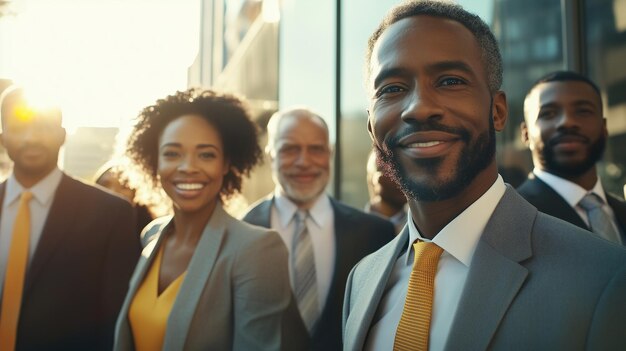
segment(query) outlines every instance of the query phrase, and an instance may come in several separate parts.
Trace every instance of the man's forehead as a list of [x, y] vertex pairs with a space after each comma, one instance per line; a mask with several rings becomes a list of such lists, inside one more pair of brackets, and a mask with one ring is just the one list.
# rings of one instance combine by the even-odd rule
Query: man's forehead
[[529, 95], [530, 102], [536, 104], [540, 107], [544, 105], [552, 103], [557, 104], [576, 104], [582, 102], [586, 102], [595, 105], [601, 105], [601, 99], [593, 87], [586, 83], [581, 81], [553, 81], [549, 82], [544, 82], [539, 84], [533, 89]]
[[478, 42], [473, 33], [462, 24], [452, 19], [427, 15], [418, 15], [399, 20], [386, 28], [377, 41], [373, 48], [369, 64], [370, 76], [368, 82], [370, 87], [374, 87], [374, 81], [381, 71], [391, 68], [409, 58], [412, 62], [429, 63], [423, 59], [427, 58], [433, 62], [452, 60], [466, 62], [472, 69], [483, 72], [482, 50], [481, 52]]
[[36, 108], [24, 103], [19, 103], [2, 110], [2, 119], [5, 124], [10, 125], [49, 124], [61, 125], [61, 111], [57, 108]]
[[31, 120], [41, 117], [50, 118], [54, 118], [55, 117], [60, 119], [61, 113], [60, 107], [51, 101], [45, 101], [41, 99], [32, 99], [19, 89], [15, 89], [3, 95], [1, 108], [0, 112], [4, 120], [8, 117], [18, 119], [25, 122]]
[[291, 135], [285, 135], [276, 139], [276, 145], [281, 146], [328, 146], [328, 141], [324, 139], [320, 138], [312, 139], [314, 138], [309, 138], [305, 139], [296, 137]]

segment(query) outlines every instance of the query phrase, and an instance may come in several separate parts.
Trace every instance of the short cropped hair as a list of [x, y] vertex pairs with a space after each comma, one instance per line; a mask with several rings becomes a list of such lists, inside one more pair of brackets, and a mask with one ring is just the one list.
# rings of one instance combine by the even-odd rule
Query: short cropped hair
[[592, 87], [599, 97], [601, 97], [601, 93], [599, 87], [590, 79], [586, 76], [576, 72], [572, 71], [555, 71], [547, 74], [543, 76], [534, 82], [528, 91], [527, 96], [531, 93], [534, 88], [543, 83], [553, 82], [572, 81], [577, 81], [585, 83]]
[[467, 28], [475, 37], [482, 53], [481, 55], [484, 67], [487, 74], [487, 79], [489, 88], [492, 93], [498, 91], [502, 85], [503, 67], [501, 54], [495, 37], [488, 26], [480, 17], [465, 10], [459, 5], [452, 3], [436, 1], [425, 1], [414, 0], [404, 2], [391, 9], [368, 40], [368, 46], [366, 54], [366, 86], [371, 78], [371, 60], [375, 44], [386, 29], [393, 24], [403, 19], [422, 15], [446, 18], [458, 22]]
[[280, 122], [284, 117], [289, 116], [306, 116], [314, 118], [320, 121], [320, 124], [326, 129], [327, 137], [328, 138], [329, 129], [327, 124], [325, 120], [318, 113], [307, 107], [303, 106], [294, 106], [275, 112], [270, 118], [267, 125], [267, 134], [268, 132], [267, 144], [265, 150], [268, 155], [274, 148], [274, 144], [276, 140], [276, 135], [278, 131]]
[[243, 100], [234, 95], [196, 88], [192, 88], [185, 91], [179, 91], [174, 94], [158, 100], [155, 104], [144, 108], [138, 117], [127, 144], [126, 153], [130, 159], [152, 182], [154, 187], [158, 186], [157, 172], [158, 166], [158, 142], [163, 131], [170, 122], [184, 115], [192, 114], [200, 116], [213, 127], [217, 130], [222, 139], [225, 159], [229, 160], [230, 168], [224, 179], [220, 193], [223, 198], [241, 190], [243, 176], [248, 175], [253, 167], [261, 161], [262, 153], [258, 140], [258, 127], [251, 119]]
[[[528, 90], [524, 100], [525, 102], [536, 87], [541, 84], [545, 83], [554, 82], [575, 81], [582, 82], [590, 86], [594, 90], [597, 95], [600, 102], [600, 104], [602, 100], [600, 88], [590, 79], [586, 76], [582, 74], [572, 71], [555, 71], [547, 74], [541, 77], [534, 82]], [[526, 110], [526, 102], [524, 105], [524, 118], [526, 118], [527, 111]]]

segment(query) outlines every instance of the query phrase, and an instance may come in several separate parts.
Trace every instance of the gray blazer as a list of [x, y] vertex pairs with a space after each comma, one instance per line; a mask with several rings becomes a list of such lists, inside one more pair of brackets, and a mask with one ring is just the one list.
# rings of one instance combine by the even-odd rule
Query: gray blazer
[[[510, 186], [506, 192], [493, 213], [477, 246], [457, 311], [452, 324], [445, 350], [623, 350], [626, 344], [626, 249], [597, 237], [573, 225], [540, 212], [520, 197]], [[405, 229], [396, 239], [378, 251], [362, 260], [350, 274], [345, 295], [343, 324], [344, 351], [362, 350], [394, 263], [408, 243], [408, 229]]]
[[[232, 217], [218, 204], [204, 231], [189, 265], [187, 272], [169, 317], [162, 350], [280, 350], [281, 322], [290, 300], [290, 289], [287, 265], [287, 250], [277, 233], [239, 221]], [[128, 319], [129, 306], [139, 286], [142, 282], [163, 239], [160, 235], [165, 227], [174, 223], [154, 222], [158, 237], [150, 241], [144, 250], [130, 282], [130, 287], [116, 325], [114, 349], [119, 351], [134, 350], [132, 331]]]

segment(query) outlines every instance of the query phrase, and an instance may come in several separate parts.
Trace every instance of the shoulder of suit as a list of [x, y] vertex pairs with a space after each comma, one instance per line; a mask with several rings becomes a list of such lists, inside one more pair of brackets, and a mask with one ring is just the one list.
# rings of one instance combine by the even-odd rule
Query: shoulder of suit
[[127, 200], [116, 194], [115, 194], [108, 190], [104, 190], [102, 187], [89, 184], [65, 174], [64, 177], [59, 185], [58, 191], [64, 192], [80, 198], [85, 198], [86, 201], [94, 201], [98, 204], [105, 204], [105, 203], [117, 206], [131, 207], [132, 206]]
[[335, 199], [332, 199], [331, 201], [334, 207], [339, 210], [356, 218], [361, 222], [366, 222], [372, 225], [389, 226], [393, 226], [390, 221], [386, 219], [376, 215], [367, 213], [360, 209], [350, 206]]
[[256, 211], [261, 207], [265, 206], [272, 201], [272, 194], [269, 195], [264, 197], [256, 201], [248, 207], [248, 209], [244, 212], [247, 214]]
[[607, 198], [608, 198], [617, 203], [626, 204], [626, 201], [617, 195], [607, 192], [606, 193]]
[[143, 248], [147, 247], [147, 245], [159, 237], [164, 227], [171, 221], [172, 217], [170, 214], [166, 216], [158, 217], [153, 220], [144, 227], [140, 235], [140, 241]]
[[538, 190], [538, 185], [540, 184], [538, 178], [529, 176], [526, 180], [519, 185], [516, 189], [520, 194], [527, 194], [536, 193]]
[[621, 246], [607, 241], [588, 231], [578, 227], [568, 222], [541, 212], [537, 212], [537, 216], [533, 228], [533, 240], [536, 245], [540, 245], [545, 240], [558, 243], [559, 250], [563, 253], [574, 250], [578, 251], [577, 255], [581, 260], [585, 255], [590, 255], [599, 260], [610, 259], [616, 259], [626, 263], [626, 250]]
[[234, 235], [251, 236], [266, 236], [273, 232], [272, 230], [267, 228], [256, 225], [240, 220], [231, 217], [227, 222], [227, 226], [230, 233], [231, 231]]

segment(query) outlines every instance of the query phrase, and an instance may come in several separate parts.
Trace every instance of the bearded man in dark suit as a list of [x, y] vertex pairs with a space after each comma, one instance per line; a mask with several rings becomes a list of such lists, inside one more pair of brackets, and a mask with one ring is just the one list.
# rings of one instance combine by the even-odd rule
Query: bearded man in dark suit
[[[521, 125], [522, 139], [532, 152], [534, 169], [525, 182], [518, 187], [518, 192], [528, 201], [541, 211], [593, 232], [597, 235], [618, 244], [626, 244], [626, 203], [618, 197], [605, 192], [597, 172], [597, 163], [602, 157], [608, 135], [606, 120], [603, 115], [603, 109], [600, 91], [597, 85], [587, 77], [572, 71], [560, 71], [550, 73], [539, 79], [530, 90], [525, 99], [524, 108], [525, 120]], [[588, 202], [596, 202], [597, 210], [589, 208]]]

